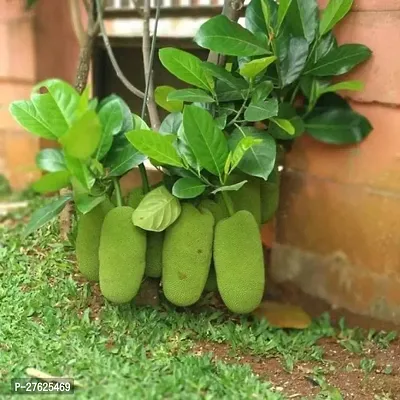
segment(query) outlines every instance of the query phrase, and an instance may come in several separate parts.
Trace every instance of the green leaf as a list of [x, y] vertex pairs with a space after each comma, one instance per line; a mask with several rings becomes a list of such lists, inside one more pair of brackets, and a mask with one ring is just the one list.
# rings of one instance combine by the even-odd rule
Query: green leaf
[[318, 91], [318, 97], [323, 94], [326, 93], [331, 92], [335, 92], [340, 90], [344, 90], [357, 91], [363, 90], [364, 86], [363, 82], [357, 80], [353, 80], [351, 81], [345, 81], [332, 85], [322, 88]]
[[229, 152], [227, 142], [223, 133], [216, 125], [211, 115], [205, 110], [195, 106], [191, 105], [184, 108], [183, 117], [183, 124], [186, 139], [195, 156], [202, 166], [208, 171], [217, 176], [222, 176], [226, 159]]
[[164, 186], [160, 186], [147, 194], [133, 213], [132, 218], [134, 225], [148, 231], [161, 232], [177, 220], [181, 212], [181, 206], [179, 200], [172, 195]]
[[244, 173], [267, 180], [267, 179], [274, 167], [276, 155], [276, 145], [275, 140], [264, 132], [260, 132], [254, 128], [248, 127], [239, 127], [233, 131], [229, 141], [230, 148], [234, 149], [242, 138], [249, 137], [262, 140], [262, 142], [255, 144], [246, 152], [237, 167]]
[[203, 23], [194, 38], [195, 42], [201, 47], [226, 55], [247, 57], [245, 56], [263, 55], [269, 53], [265, 42], [261, 40], [250, 32], [237, 23], [232, 21], [224, 15], [218, 15]]
[[64, 170], [64, 171], [51, 172], [44, 175], [38, 180], [32, 184], [32, 189], [39, 193], [48, 193], [57, 191], [63, 188], [68, 186], [70, 182], [70, 173]]
[[278, 16], [276, 32], [279, 33], [280, 28], [284, 20], [292, 1], [293, 0], [280, 0], [278, 10]]
[[228, 191], [237, 191], [249, 181], [245, 180], [235, 184], [223, 186], [219, 187], [211, 192], [213, 194], [215, 194], [219, 192]]
[[346, 144], [352, 144], [361, 142], [373, 129], [369, 121], [363, 116], [351, 110], [339, 108], [341, 109], [329, 109], [322, 113], [318, 112], [306, 118], [305, 123], [306, 131], [314, 138], [319, 141], [326, 143], [339, 145]]
[[261, 6], [262, 14], [264, 17], [264, 19], [266, 27], [266, 31], [270, 37], [273, 32], [274, 32], [277, 20], [277, 15], [278, 7], [276, 3], [272, 0], [261, 0]]
[[23, 100], [21, 101], [15, 101], [11, 103], [9, 110], [14, 119], [25, 129], [29, 132], [40, 137], [53, 140], [57, 138], [50, 129], [47, 124], [40, 116], [38, 112], [32, 102]]
[[353, 4], [353, 0], [330, 0], [327, 6], [322, 13], [319, 29], [320, 35], [322, 36], [331, 30], [350, 10]]
[[126, 133], [126, 137], [132, 145], [142, 153], [159, 163], [179, 167], [183, 166], [182, 162], [174, 146], [174, 142], [176, 139], [176, 135], [160, 135], [159, 133], [149, 130], [134, 130]]
[[73, 189], [73, 195], [74, 203], [76, 207], [80, 213], [85, 214], [89, 212], [93, 209], [99, 204], [106, 200], [106, 195], [104, 194], [97, 196], [90, 195], [90, 194], [87, 190], [76, 178], [72, 178], [71, 181]]
[[114, 135], [116, 135], [121, 131], [124, 117], [123, 110], [121, 106], [121, 102], [117, 99], [113, 99], [113, 100], [104, 105], [100, 110], [98, 114], [99, 119], [101, 124], [101, 135], [100, 140], [97, 147], [96, 154], [96, 159], [99, 160], [103, 159], [111, 147]]
[[[88, 110], [90, 106], [89, 107], [90, 97], [89, 99], [91, 89], [89, 84], [87, 85], [80, 96], [79, 97], [79, 101], [76, 108], [75, 112], [75, 116], [79, 117], [83, 114]], [[96, 109], [96, 107], [92, 108], [90, 109]]]
[[95, 111], [89, 110], [79, 119], [74, 122], [66, 134], [59, 139], [59, 141], [63, 146], [66, 153], [73, 157], [84, 160], [90, 157], [95, 151], [99, 143], [101, 135], [101, 127], [99, 119]]
[[247, 89], [249, 85], [244, 79], [235, 76], [230, 72], [221, 66], [208, 62], [203, 62], [202, 65], [205, 70], [212, 76], [223, 82], [228, 86], [234, 89]]
[[170, 101], [178, 100], [182, 102], [191, 102], [212, 103], [216, 101], [203, 90], [199, 89], [189, 88], [191, 89], [183, 89], [174, 91], [169, 93], [167, 100]]
[[282, 88], [294, 82], [301, 74], [306, 64], [307, 59], [308, 55], [308, 45], [307, 41], [303, 38], [299, 37], [293, 37], [288, 40], [287, 47], [282, 51], [282, 47], [278, 46], [279, 57], [280, 61], [279, 67], [280, 71], [281, 80]]
[[134, 128], [133, 124], [132, 115], [130, 111], [129, 107], [121, 97], [116, 95], [117, 94], [110, 94], [112, 95], [108, 96], [101, 101], [99, 107], [98, 106], [98, 111], [99, 113], [102, 109], [104, 107], [110, 102], [117, 100], [120, 104], [121, 110], [122, 108], [123, 120], [121, 130], [121, 132], [125, 133], [126, 132], [133, 129]]
[[345, 74], [355, 67], [370, 57], [372, 53], [368, 47], [360, 44], [345, 44], [331, 51], [317, 62], [317, 63], [305, 70], [304, 74], [310, 74], [316, 76], [335, 76]]
[[[54, 132], [57, 132], [56, 136], [60, 137], [61, 135], [65, 133], [64, 125], [69, 126], [73, 123], [78, 105], [80, 101], [80, 97], [77, 91], [68, 83], [58, 79], [49, 79], [38, 83], [34, 88], [32, 96], [33, 103], [37, 106], [36, 102], [44, 107], [37, 107], [40, 115], [44, 119]], [[48, 93], [41, 95], [35, 94], [39, 89], [43, 87], [47, 89]], [[43, 96], [45, 96], [44, 99], [38, 100], [33, 100]], [[51, 125], [56, 122], [56, 125]]]
[[135, 130], [150, 130], [149, 126], [147, 124], [142, 118], [135, 114], [132, 114], [133, 126]]
[[177, 134], [178, 131], [181, 125], [182, 125], [183, 115], [182, 113], [172, 113], [168, 115], [167, 115], [161, 124], [159, 131], [160, 134]]
[[159, 50], [159, 58], [164, 67], [172, 74], [183, 81], [203, 89], [212, 91], [214, 87], [214, 83], [212, 77], [203, 69], [201, 60], [195, 56], [187, 52], [173, 48], [163, 48]]
[[227, 116], [228, 115], [224, 114], [220, 116], [216, 118], [215, 117], [215, 122], [217, 127], [222, 130], [226, 127], [227, 120]]
[[273, 88], [273, 83], [270, 81], [263, 81], [255, 87], [254, 92], [253, 90], [251, 101], [254, 103], [265, 100], [270, 94], [272, 92]]
[[33, 232], [40, 228], [44, 225], [50, 221], [60, 213], [64, 208], [67, 202], [71, 199], [71, 195], [67, 195], [59, 198], [51, 203], [50, 203], [35, 211], [32, 216], [23, 233], [24, 238], [28, 236]]
[[[245, 25], [248, 30], [254, 33], [258, 33], [260, 34], [267, 35], [267, 27], [274, 27], [277, 11], [277, 3], [273, 0], [251, 0], [246, 8], [245, 15]], [[268, 18], [265, 20], [264, 15], [263, 9], [268, 9]], [[262, 3], [265, 3], [263, 7], [262, 8]], [[267, 7], [264, 6], [267, 5]]]
[[68, 170], [71, 174], [74, 177], [80, 182], [82, 186], [89, 190], [92, 188], [95, 182], [95, 178], [91, 172], [86, 164], [82, 161], [76, 158], [69, 156], [66, 153], [65, 157], [66, 165]]
[[42, 170], [48, 172], [53, 172], [62, 171], [66, 170], [66, 166], [64, 156], [61, 151], [57, 149], [50, 148], [48, 149], [44, 149], [38, 152], [36, 156], [36, 165]]
[[290, 135], [294, 135], [295, 133], [295, 128], [291, 122], [289, 120], [285, 119], [276, 118], [272, 118], [271, 121], [277, 125], [286, 132]]
[[179, 99], [174, 101], [174, 99], [168, 100], [169, 94], [176, 91], [176, 89], [170, 86], [159, 86], [155, 89], [154, 96], [155, 100], [158, 105], [169, 112], [181, 112], [183, 108], [183, 102]]
[[309, 43], [313, 42], [318, 28], [318, 6], [316, 0], [292, 0], [286, 13], [285, 24], [294, 37], [304, 37], [307, 41]]
[[177, 197], [183, 199], [189, 199], [194, 198], [202, 194], [205, 190], [206, 186], [200, 179], [192, 177], [179, 178], [181, 179], [176, 181], [172, 188], [172, 194]]
[[249, 89], [235, 89], [225, 83], [225, 82], [221, 81], [217, 81], [216, 87], [216, 91], [217, 97], [220, 102], [224, 102], [242, 100], [246, 97], [248, 90]]
[[271, 64], [277, 59], [275, 56], [269, 56], [271, 57], [266, 57], [258, 59], [255, 59], [242, 65], [240, 68], [240, 74], [245, 77], [249, 79], [252, 79], [262, 72]]
[[178, 130], [178, 138], [179, 138], [177, 147], [180, 155], [184, 162], [186, 164], [194, 169], [200, 174], [202, 167], [194, 154], [194, 153], [189, 144], [187, 137], [186, 138], [183, 122]]
[[142, 163], [148, 158], [135, 148], [127, 139], [124, 134], [117, 138], [119, 139], [114, 139], [114, 142], [104, 161], [104, 165], [108, 170], [108, 176], [113, 177], [122, 176], [130, 170]]
[[254, 122], [264, 120], [278, 115], [278, 103], [277, 99], [272, 99], [265, 101], [259, 101], [255, 103], [251, 102], [244, 114], [245, 121]]
[[238, 165], [244, 156], [247, 151], [253, 146], [256, 144], [261, 144], [263, 140], [248, 136], [247, 137], [243, 137], [238, 143], [235, 148], [232, 154], [231, 161], [231, 170], [235, 169]]

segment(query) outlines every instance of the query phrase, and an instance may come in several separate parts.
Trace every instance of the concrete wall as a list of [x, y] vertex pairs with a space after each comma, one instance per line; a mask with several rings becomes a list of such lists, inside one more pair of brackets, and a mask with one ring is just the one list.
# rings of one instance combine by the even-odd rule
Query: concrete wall
[[365, 91], [354, 94], [347, 93], [354, 108], [369, 118], [374, 128], [373, 132], [360, 146], [348, 147], [339, 147], [324, 145], [306, 137], [297, 142], [292, 152], [287, 155], [282, 187], [282, 201], [276, 223], [276, 241], [273, 247], [271, 273], [275, 281], [282, 283], [295, 283], [302, 291], [354, 312], [400, 323], [400, 87], [398, 80], [400, 73], [400, 56], [397, 48], [400, 38], [400, 2], [396, 0], [356, 0], [350, 16], [337, 28], [339, 43], [356, 42], [365, 44], [373, 50], [373, 59], [345, 78], [363, 80], [366, 84]]

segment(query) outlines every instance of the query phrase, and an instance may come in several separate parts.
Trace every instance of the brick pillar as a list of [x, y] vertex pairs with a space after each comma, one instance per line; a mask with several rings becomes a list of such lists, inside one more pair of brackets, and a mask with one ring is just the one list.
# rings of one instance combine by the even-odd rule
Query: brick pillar
[[400, 93], [398, 79], [400, 72], [400, 55], [397, 48], [400, 38], [400, 5], [398, 0], [356, 0], [352, 12], [337, 30], [339, 43], [356, 42], [365, 44], [373, 50], [372, 59], [345, 78], [360, 79], [366, 83], [366, 89], [359, 93], [346, 93], [355, 109], [369, 118], [374, 128], [373, 132], [361, 145], [352, 147], [338, 147], [325, 145], [306, 137], [296, 142], [293, 150], [287, 157], [282, 187], [281, 203], [277, 221], [276, 242], [273, 249], [271, 273], [274, 279], [284, 285], [288, 282], [294, 283], [304, 292], [354, 312], [400, 323]]
[[18, 99], [29, 98], [31, 87], [35, 83], [36, 67], [33, 14], [24, 11], [23, 1], [14, 1], [0, 0], [0, 173], [5, 175], [10, 181], [14, 188], [22, 188], [33, 179], [37, 172], [34, 165], [35, 154], [39, 147], [39, 139], [28, 134], [16, 124], [9, 114], [8, 107], [13, 100]]

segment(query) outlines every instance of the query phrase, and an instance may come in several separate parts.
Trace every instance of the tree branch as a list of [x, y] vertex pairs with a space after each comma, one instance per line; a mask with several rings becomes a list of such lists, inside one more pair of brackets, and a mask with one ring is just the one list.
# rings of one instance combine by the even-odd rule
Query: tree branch
[[134, 94], [140, 98], [144, 99], [144, 93], [138, 89], [127, 79], [119, 66], [112, 49], [106, 30], [104, 23], [103, 16], [102, 8], [101, 7], [100, 0], [94, 0], [96, 1], [98, 16], [98, 20], [100, 31], [102, 35], [104, 44], [110, 60], [115, 71], [117, 76], [127, 89]]
[[160, 125], [160, 120], [156, 104], [154, 100], [153, 64], [157, 32], [160, 9], [160, 0], [157, 0], [157, 6], [153, 39], [150, 45], [150, 0], [144, 0], [143, 17], [143, 30], [142, 49], [144, 70], [144, 74], [146, 85], [144, 100], [142, 110], [142, 120], [144, 116], [146, 105], [149, 115], [150, 123], [153, 129], [158, 129]]
[[[224, 15], [232, 21], [237, 22], [240, 16], [240, 13], [244, 6], [244, 0], [224, 0], [223, 10], [221, 14]], [[217, 53], [210, 51], [207, 61], [211, 62], [218, 65], [225, 65], [226, 57]]]

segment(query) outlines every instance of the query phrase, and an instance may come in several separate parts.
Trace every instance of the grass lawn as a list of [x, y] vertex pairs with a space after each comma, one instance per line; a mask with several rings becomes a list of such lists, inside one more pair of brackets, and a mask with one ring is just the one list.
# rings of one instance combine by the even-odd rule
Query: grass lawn
[[[56, 223], [23, 240], [19, 237], [26, 220], [27, 210], [0, 221], [0, 399], [9, 398], [11, 378], [26, 377], [25, 371], [29, 366], [54, 375], [73, 377], [85, 386], [77, 390], [72, 398], [81, 399], [277, 399], [339, 399], [343, 398], [385, 400], [400, 398], [400, 347], [395, 334], [346, 328], [343, 323], [336, 329], [331, 326], [327, 314], [315, 321], [311, 327], [303, 331], [273, 329], [266, 322], [234, 317], [207, 304], [185, 311], [174, 309], [166, 303], [157, 308], [140, 308], [128, 305], [117, 307], [104, 302], [98, 293], [98, 288], [83, 281], [77, 273], [72, 247], [58, 242]], [[33, 399], [52, 399], [50, 395], [35, 395]]]

